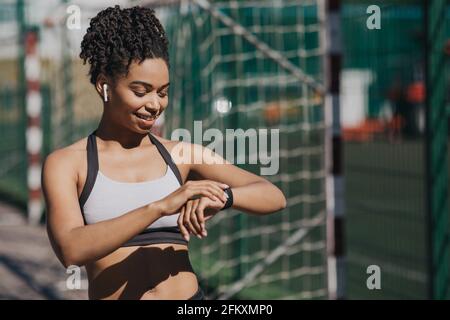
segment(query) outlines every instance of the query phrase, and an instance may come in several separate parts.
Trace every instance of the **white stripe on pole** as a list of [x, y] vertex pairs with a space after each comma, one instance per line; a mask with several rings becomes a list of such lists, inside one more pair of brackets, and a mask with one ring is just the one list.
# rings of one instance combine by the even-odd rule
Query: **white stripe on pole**
[[38, 58], [37, 52], [33, 52], [35, 53], [29, 54], [25, 57], [25, 73], [27, 81], [39, 81], [40, 71], [39, 56]]
[[26, 115], [27, 119], [26, 138], [26, 145], [28, 164], [27, 175], [28, 197], [28, 222], [31, 224], [39, 224], [43, 210], [41, 195], [41, 161], [40, 157], [43, 141], [43, 136], [40, 124], [40, 118], [42, 106], [42, 98], [40, 92], [40, 87], [39, 83], [40, 75], [40, 60], [38, 52], [38, 34], [36, 30], [31, 29], [26, 31], [24, 44], [26, 54], [25, 59], [25, 74], [27, 87], [26, 100]]
[[28, 203], [28, 222], [33, 225], [37, 225], [40, 221], [42, 215], [42, 211], [43, 207], [40, 199], [31, 199]]
[[26, 105], [27, 109], [27, 115], [30, 117], [37, 117], [41, 114], [42, 104], [42, 100], [41, 95], [39, 92], [35, 91], [29, 91], [27, 97]]
[[28, 169], [27, 182], [29, 189], [34, 190], [36, 190], [40, 188], [41, 171], [41, 167], [38, 163], [30, 165]]
[[320, 23], [324, 26], [324, 30], [321, 34], [321, 46], [325, 48], [324, 65], [326, 87], [325, 104], [325, 146], [326, 158], [325, 162], [326, 170], [326, 184], [327, 230], [328, 272], [328, 287], [330, 299], [345, 299], [345, 263], [343, 227], [344, 221], [344, 206], [343, 189], [344, 185], [342, 171], [342, 139], [341, 135], [339, 89], [341, 55], [342, 49], [340, 21], [340, 0], [319, 0]]
[[40, 128], [36, 126], [29, 126], [27, 129], [26, 133], [27, 151], [31, 154], [39, 154], [41, 150], [43, 141], [42, 133], [41, 128]]

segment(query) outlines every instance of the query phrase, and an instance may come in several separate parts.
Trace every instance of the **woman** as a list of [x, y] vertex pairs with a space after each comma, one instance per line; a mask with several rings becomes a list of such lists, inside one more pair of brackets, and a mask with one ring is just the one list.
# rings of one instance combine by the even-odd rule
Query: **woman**
[[[47, 209], [47, 231], [55, 253], [65, 267], [72, 265], [85, 266], [88, 274], [90, 299], [203, 299], [203, 294], [189, 260], [188, 251], [189, 233], [203, 239], [207, 236], [205, 222], [219, 211], [230, 206], [251, 214], [267, 214], [285, 208], [286, 201], [282, 192], [266, 180], [233, 165], [214, 153], [205, 153], [202, 146], [154, 137], [149, 131], [168, 104], [169, 71], [168, 42], [163, 28], [151, 9], [139, 7], [124, 9], [116, 6], [102, 11], [92, 19], [82, 42], [80, 58], [90, 63], [90, 79], [103, 102], [103, 114], [98, 127], [93, 133], [69, 146], [55, 151], [46, 158], [43, 168], [42, 182]], [[169, 153], [179, 144], [193, 156], [182, 163], [175, 164]], [[212, 160], [223, 160], [224, 164], [209, 164]], [[197, 178], [187, 182], [189, 175]]]

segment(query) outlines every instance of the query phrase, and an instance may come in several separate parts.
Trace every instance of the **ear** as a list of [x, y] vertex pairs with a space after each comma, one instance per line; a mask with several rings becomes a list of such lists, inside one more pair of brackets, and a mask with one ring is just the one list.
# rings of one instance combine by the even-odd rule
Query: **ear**
[[95, 83], [95, 88], [98, 93], [102, 99], [103, 101], [103, 86], [104, 84], [108, 84], [108, 89], [110, 88], [110, 84], [107, 77], [102, 74], [98, 74], [100, 75], [97, 77], [96, 85]]

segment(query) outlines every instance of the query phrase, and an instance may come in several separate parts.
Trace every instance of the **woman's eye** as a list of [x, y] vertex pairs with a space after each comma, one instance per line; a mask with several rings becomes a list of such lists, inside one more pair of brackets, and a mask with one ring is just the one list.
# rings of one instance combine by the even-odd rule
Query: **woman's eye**
[[134, 92], [136, 96], [141, 97], [145, 96], [146, 93], [138, 92]]
[[[141, 97], [143, 97], [148, 93], [144, 92], [134, 92], [136, 96]], [[167, 92], [161, 92], [157, 94], [162, 98], [166, 97], [167, 96]]]

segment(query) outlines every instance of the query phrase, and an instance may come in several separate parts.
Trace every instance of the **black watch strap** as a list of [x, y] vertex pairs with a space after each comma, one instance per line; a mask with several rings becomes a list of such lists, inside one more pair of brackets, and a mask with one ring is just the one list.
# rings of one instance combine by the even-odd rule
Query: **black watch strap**
[[228, 196], [227, 200], [224, 206], [221, 210], [223, 210], [227, 209], [233, 205], [233, 194], [231, 188], [228, 188], [224, 189], [224, 191]]

